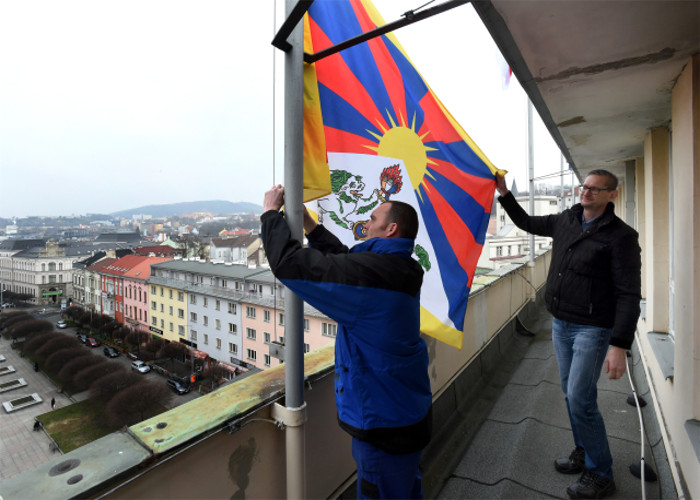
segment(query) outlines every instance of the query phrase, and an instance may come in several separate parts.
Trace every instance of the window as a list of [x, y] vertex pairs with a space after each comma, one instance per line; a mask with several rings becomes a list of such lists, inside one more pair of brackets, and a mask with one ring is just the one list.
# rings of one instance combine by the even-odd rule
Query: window
[[208, 345], [208, 334], [204, 334], [203, 337], [203, 341], [205, 345]]
[[221, 349], [221, 339], [217, 338], [216, 341], [216, 347], [217, 349]]
[[178, 318], [184, 318], [184, 310], [182, 309], [178, 309]]
[[217, 299], [215, 302], [215, 308], [218, 312], [220, 309], [220, 300]]
[[246, 317], [249, 318], [255, 319], [256, 317], [256, 307], [246, 306]]
[[202, 298], [203, 302], [203, 307], [206, 308], [208, 307], [208, 298], [206, 297], [204, 297]]
[[192, 304], [196, 305], [197, 303], [196, 296], [194, 294], [190, 294], [190, 304]]
[[263, 321], [267, 323], [269, 323], [271, 320], [271, 315], [269, 310], [264, 310], [263, 313]]
[[163, 329], [164, 327], [164, 321], [162, 318], [160, 321], [160, 328]]
[[237, 325], [233, 323], [228, 323], [228, 329], [229, 333], [236, 334], [237, 332]]
[[173, 332], [174, 330], [174, 325], [171, 321], [169, 324], [169, 331]]
[[208, 318], [207, 316], [203, 316], [203, 324], [204, 326], [208, 326]]
[[499, 257], [503, 255], [503, 248], [500, 246], [496, 248], [496, 256], [500, 256]]
[[337, 325], [335, 324], [328, 323], [322, 322], [322, 335], [335, 338], [337, 335]]
[[246, 328], [246, 336], [247, 338], [252, 340], [256, 340], [256, 330], [251, 328]]
[[196, 331], [191, 329], [190, 332], [190, 340], [194, 342], [195, 341], [197, 341], [197, 333]]
[[226, 279], [222, 279], [222, 287], [225, 288], [227, 287], [227, 281]]
[[183, 325], [178, 325], [178, 333], [180, 336], [184, 336], [185, 334], [185, 329]]
[[256, 361], [257, 359], [257, 355], [256, 351], [251, 349], [247, 349], [247, 357], [249, 360]]
[[278, 323], [279, 325], [284, 326], [285, 322], [284, 313], [279, 313], [279, 319]]
[[173, 290], [169, 290], [169, 298], [172, 299], [173, 297]]
[[151, 324], [155, 326], [157, 326], [157, 318], [154, 316], [152, 316], [152, 319]]
[[228, 348], [229, 352], [233, 354], [237, 354], [237, 345], [234, 343], [228, 343]]
[[160, 287], [160, 295], [161, 297], [164, 296], [164, 288], [162, 287]]
[[310, 330], [310, 323], [309, 319], [304, 318], [304, 331], [309, 332]]
[[215, 321], [216, 329], [219, 330], [221, 329], [221, 323], [220, 319], [216, 319]]
[[304, 343], [304, 353], [308, 353], [310, 350], [310, 345], [306, 343]]
[[169, 306], [169, 315], [173, 316], [171, 315], [173, 315], [173, 310], [174, 312], [173, 306]]
[[183, 302], [184, 300], [184, 292], [178, 292], [178, 301], [179, 301]]
[[151, 294], [155, 295], [156, 293], [156, 287], [157, 286], [153, 285], [151, 287]]
[[163, 313], [164, 313], [164, 304], [161, 303], [160, 306], [160, 312]]
[[271, 360], [270, 355], [268, 354], [264, 354], [264, 365], [266, 366], [270, 366]]
[[229, 301], [228, 306], [228, 312], [231, 314], [236, 314], [236, 304], [234, 303], [230, 303]]
[[264, 342], [265, 344], [269, 344], [271, 340], [271, 334], [267, 332], [264, 332]]
[[196, 323], [197, 321], [197, 314], [193, 312], [191, 313], [190, 314], [190, 321]]

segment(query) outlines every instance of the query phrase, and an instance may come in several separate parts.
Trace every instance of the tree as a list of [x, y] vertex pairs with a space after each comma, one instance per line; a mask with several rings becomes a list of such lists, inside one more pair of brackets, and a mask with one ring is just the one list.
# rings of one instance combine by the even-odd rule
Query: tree
[[44, 365], [49, 371], [54, 372], [58, 371], [69, 362], [74, 359], [83, 356], [90, 355], [92, 354], [83, 348], [78, 346], [68, 347], [56, 350], [47, 357]]
[[77, 372], [72, 379], [75, 386], [80, 390], [86, 390], [94, 383], [103, 377], [116, 372], [126, 372], [126, 368], [120, 363], [106, 361], [85, 367]]
[[24, 338], [36, 333], [53, 330], [53, 326], [51, 322], [43, 320], [37, 320], [32, 318], [28, 320], [17, 322], [10, 327], [6, 332], [9, 337], [13, 339], [17, 339]]
[[123, 325], [113, 331], [112, 338], [115, 340], [121, 340], [123, 341], [128, 334], [129, 334], [131, 330], [127, 327]]
[[204, 370], [203, 377], [210, 380], [211, 384], [212, 390], [221, 385], [222, 381], [224, 380], [224, 376], [228, 371], [219, 361], [214, 359], [210, 359], [209, 366]]
[[106, 412], [109, 423], [115, 426], [132, 425], [145, 419], [155, 415], [171, 400], [172, 394], [164, 384], [147, 381], [143, 381], [123, 390], [111, 399], [106, 408]]
[[88, 367], [91, 367], [108, 361], [104, 358], [92, 355], [90, 352], [83, 349], [86, 352], [91, 355], [77, 357], [66, 363], [61, 369], [58, 374], [59, 379], [65, 383], [73, 382], [77, 373]]
[[125, 337], [125, 341], [132, 347], [136, 347], [137, 352], [140, 356], [140, 351], [141, 345], [149, 340], [150, 336], [147, 332], [136, 330], [131, 332]]
[[116, 371], [116, 372], [106, 375], [97, 380], [91, 385], [89, 389], [91, 397], [104, 403], [109, 401], [119, 392], [142, 381], [141, 377], [134, 373], [123, 371]]
[[174, 359], [182, 357], [184, 360], [184, 355], [187, 353], [188, 349], [185, 345], [177, 342], [166, 342], [163, 346], [159, 354], [159, 357], [165, 357], [170, 359], [171, 363], [171, 371], [173, 370], [174, 364]]
[[34, 320], [35, 318], [31, 315], [23, 311], [18, 312], [14, 312], [3, 315], [0, 319], [0, 329], [8, 329], [17, 323], [29, 320]]
[[34, 335], [24, 343], [23, 350], [26, 354], [32, 355], [40, 348], [44, 346], [48, 342], [53, 339], [57, 338], [64, 337], [64, 335], [54, 331], [49, 332], [41, 332]]
[[57, 334], [57, 337], [50, 339], [42, 346], [35, 351], [35, 356], [38, 361], [42, 362], [48, 358], [52, 353], [60, 349], [72, 347], [80, 347], [80, 344], [75, 337], [71, 337], [61, 334]]
[[164, 342], [162, 338], [158, 337], [152, 337], [148, 342], [146, 346], [146, 350], [153, 355], [151, 359], [155, 359], [158, 352], [163, 346]]

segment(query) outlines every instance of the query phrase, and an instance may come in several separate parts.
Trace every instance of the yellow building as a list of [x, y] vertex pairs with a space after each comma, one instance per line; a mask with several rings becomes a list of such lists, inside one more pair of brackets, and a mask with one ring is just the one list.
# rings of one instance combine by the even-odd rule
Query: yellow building
[[151, 284], [149, 288], [149, 304], [151, 320], [149, 327], [152, 334], [160, 336], [166, 340], [176, 342], [187, 339], [187, 293], [181, 289], [168, 286]]

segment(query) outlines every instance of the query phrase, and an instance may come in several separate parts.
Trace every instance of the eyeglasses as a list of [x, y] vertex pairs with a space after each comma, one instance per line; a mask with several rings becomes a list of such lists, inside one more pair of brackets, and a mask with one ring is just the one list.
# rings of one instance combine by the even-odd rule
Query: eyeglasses
[[594, 187], [583, 185], [581, 185], [580, 188], [581, 192], [584, 193], [589, 190], [594, 196], [596, 196], [602, 191], [614, 191], [614, 189], [610, 188], [602, 188]]

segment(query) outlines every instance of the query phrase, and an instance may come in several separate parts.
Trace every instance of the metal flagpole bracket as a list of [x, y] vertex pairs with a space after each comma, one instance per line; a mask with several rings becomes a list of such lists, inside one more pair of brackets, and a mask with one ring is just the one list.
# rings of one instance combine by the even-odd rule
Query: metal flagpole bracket
[[306, 402], [303, 402], [302, 406], [294, 408], [285, 407], [278, 403], [274, 403], [271, 410], [271, 416], [280, 428], [289, 427], [298, 427], [303, 425], [307, 421]]
[[289, 52], [292, 48], [292, 46], [287, 40], [290, 34], [303, 17], [313, 2], [313, 0], [299, 0], [275, 36], [272, 42], [273, 46], [285, 52]]

